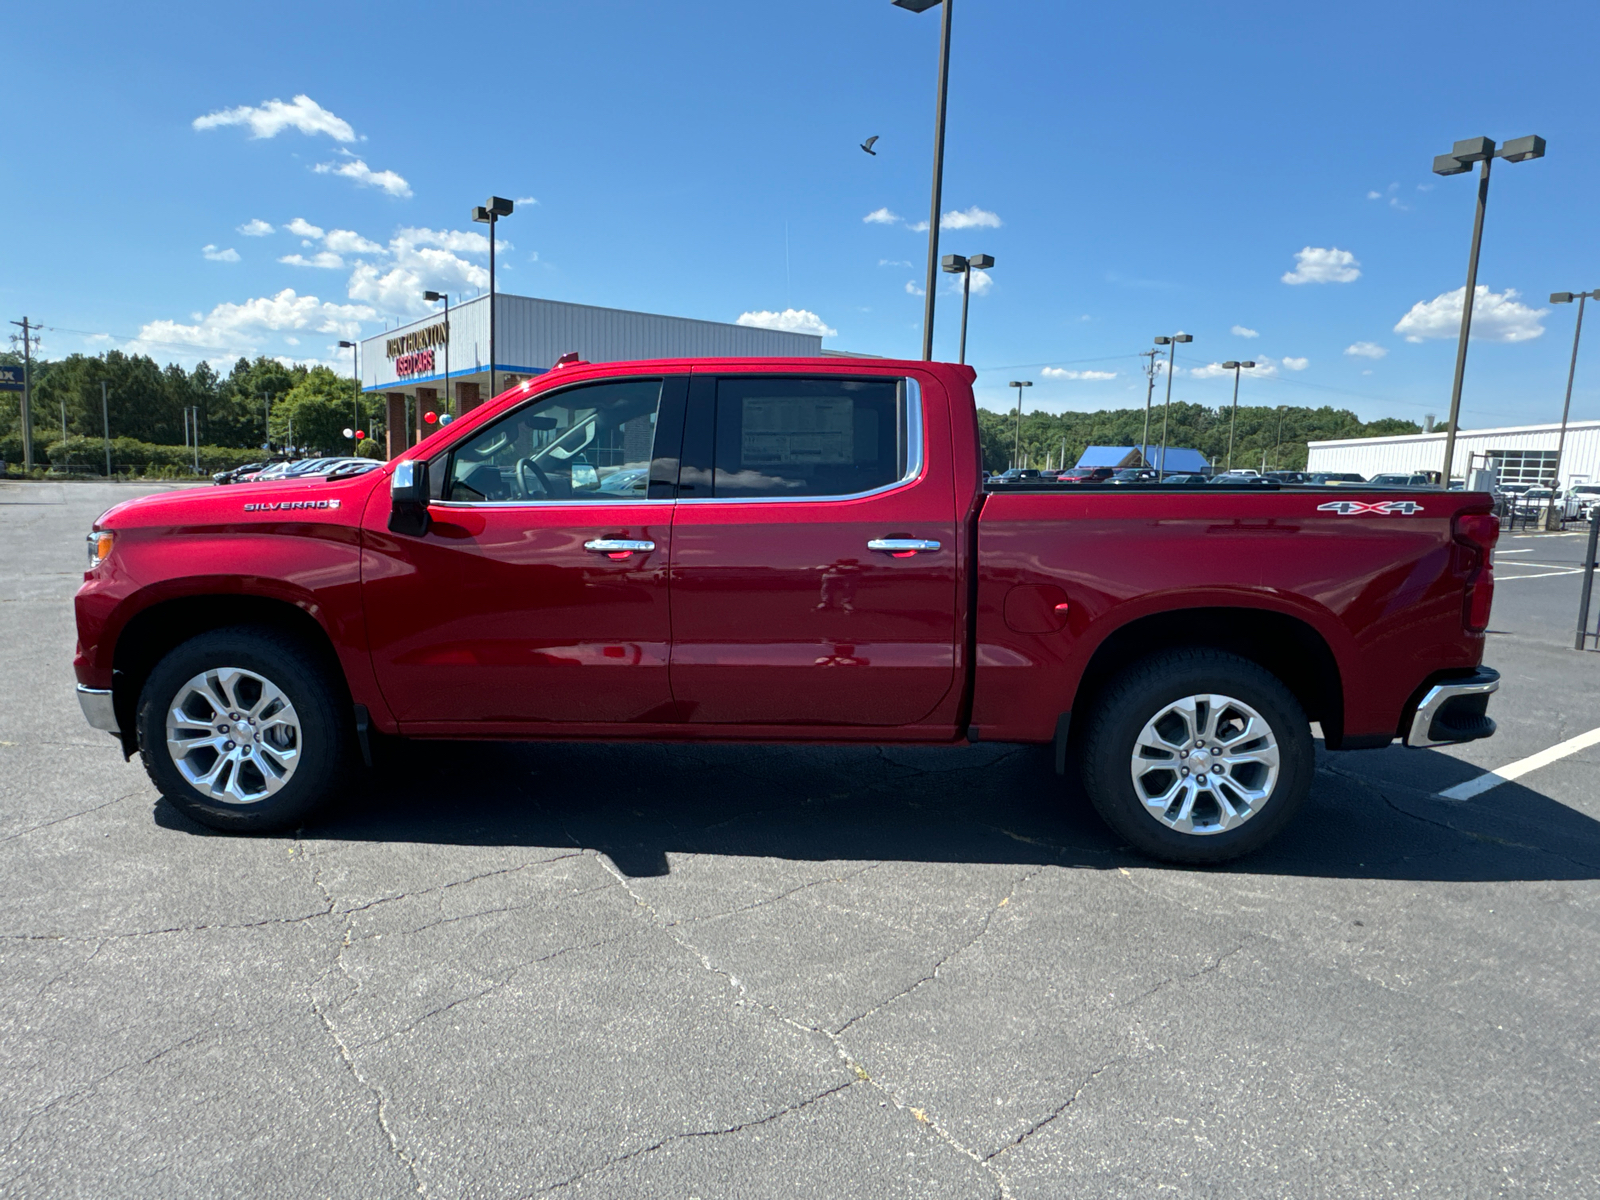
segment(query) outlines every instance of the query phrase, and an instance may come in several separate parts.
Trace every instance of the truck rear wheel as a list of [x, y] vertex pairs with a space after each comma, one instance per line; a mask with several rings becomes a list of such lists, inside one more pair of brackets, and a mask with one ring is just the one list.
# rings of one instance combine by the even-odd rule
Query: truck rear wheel
[[1198, 864], [1223, 862], [1248, 853], [1270, 841], [1295, 815], [1309, 791], [1315, 759], [1308, 719], [1295, 697], [1280, 680], [1250, 660], [1215, 650], [1191, 649], [1160, 653], [1131, 666], [1102, 694], [1087, 728], [1081, 759], [1085, 791], [1104, 820], [1141, 852], [1167, 861]]
[[336, 792], [342, 770], [349, 759], [350, 723], [324, 672], [295, 640], [272, 631], [253, 628], [230, 628], [202, 634], [177, 647], [159, 662], [143, 686], [137, 710], [141, 758], [151, 779], [166, 798], [189, 817], [215, 830], [246, 832], [291, 829]]

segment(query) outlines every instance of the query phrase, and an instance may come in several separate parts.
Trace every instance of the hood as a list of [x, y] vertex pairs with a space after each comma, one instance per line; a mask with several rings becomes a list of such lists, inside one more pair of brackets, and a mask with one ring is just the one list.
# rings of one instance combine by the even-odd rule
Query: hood
[[385, 466], [356, 477], [331, 481], [318, 478], [239, 484], [223, 487], [204, 485], [138, 496], [111, 507], [95, 523], [96, 529], [123, 529], [161, 527], [165, 525], [229, 523], [272, 514], [310, 514], [342, 524], [358, 524], [365, 500], [375, 486], [388, 479], [389, 469]]

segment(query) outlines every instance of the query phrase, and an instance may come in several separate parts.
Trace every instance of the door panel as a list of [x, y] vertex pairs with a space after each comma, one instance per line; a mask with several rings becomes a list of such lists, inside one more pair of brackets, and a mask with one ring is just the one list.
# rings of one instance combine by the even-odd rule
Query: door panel
[[[668, 596], [672, 503], [648, 497], [652, 446], [670, 442], [675, 457], [685, 377], [667, 378], [661, 407], [640, 400], [642, 379], [595, 384], [538, 398], [430, 462], [430, 479], [442, 479], [426, 535], [411, 538], [387, 531], [387, 495], [377, 494], [366, 515], [363, 591], [375, 670], [386, 699], [400, 722], [588, 723], [650, 720], [672, 701], [668, 675], [670, 631]], [[606, 539], [637, 543], [631, 551], [588, 544]]]
[[[944, 438], [927, 439], [919, 420], [897, 428], [872, 392], [830, 396], [830, 388], [811, 389], [695, 377], [684, 441], [684, 488], [675, 514], [672, 571], [673, 644], [671, 674], [674, 697], [690, 723], [903, 726], [930, 715], [952, 686], [956, 675], [957, 530], [946, 453], [929, 454], [929, 440], [943, 450]], [[853, 463], [867, 483], [890, 481], [885, 491], [849, 499], [783, 498], [797, 491], [848, 487]], [[906, 538], [939, 543], [940, 549], [896, 555], [867, 549], [869, 540]], [[896, 488], [891, 481], [909, 471], [917, 478]], [[892, 457], [896, 466], [886, 474], [873, 472]], [[743, 499], [726, 498], [764, 490], [772, 494]]]

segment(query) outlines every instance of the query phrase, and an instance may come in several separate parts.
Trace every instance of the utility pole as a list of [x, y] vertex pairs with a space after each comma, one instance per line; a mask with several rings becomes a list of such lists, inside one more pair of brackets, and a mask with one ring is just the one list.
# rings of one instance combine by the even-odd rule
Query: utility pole
[[100, 386], [102, 397], [102, 405], [104, 444], [106, 464], [106, 474], [108, 481], [112, 474], [111, 451], [109, 433], [108, 400], [107, 381], [101, 379]]
[[[31, 417], [31, 351], [39, 340], [38, 336], [30, 331], [40, 328], [35, 324], [30, 324], [29, 318], [25, 316], [21, 321], [10, 321], [11, 324], [19, 326], [23, 331], [20, 336], [24, 357], [24, 377], [20, 416], [24, 456], [24, 472], [30, 475], [33, 468]], [[10, 335], [14, 346], [18, 340], [18, 335]]]
[[1144, 427], [1140, 450], [1141, 456], [1145, 466], [1149, 467], [1148, 454], [1150, 413], [1153, 396], [1154, 378], [1156, 371], [1156, 359], [1160, 351], [1154, 348], [1140, 353], [1140, 356], [1150, 360], [1144, 369], [1148, 380]]

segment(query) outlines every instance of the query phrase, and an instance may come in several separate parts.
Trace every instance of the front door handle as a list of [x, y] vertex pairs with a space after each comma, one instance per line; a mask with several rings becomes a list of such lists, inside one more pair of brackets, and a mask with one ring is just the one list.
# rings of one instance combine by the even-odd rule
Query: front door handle
[[935, 540], [906, 538], [880, 538], [871, 540], [867, 544], [868, 549], [872, 551], [886, 552], [895, 557], [909, 557], [921, 552], [941, 550], [941, 543]]
[[587, 551], [604, 554], [609, 558], [615, 560], [625, 560], [636, 552], [643, 553], [652, 551], [657, 547], [653, 541], [644, 540], [607, 538], [599, 538], [586, 541], [583, 546]]

